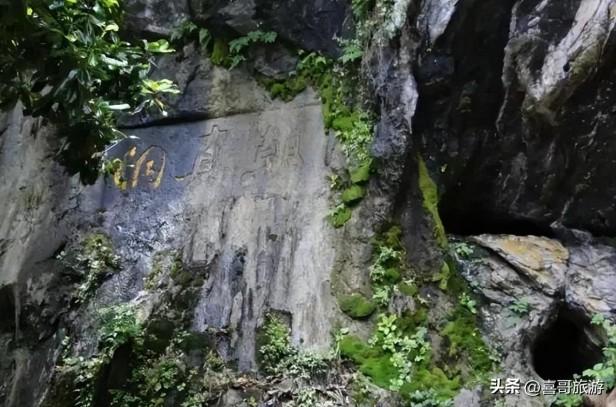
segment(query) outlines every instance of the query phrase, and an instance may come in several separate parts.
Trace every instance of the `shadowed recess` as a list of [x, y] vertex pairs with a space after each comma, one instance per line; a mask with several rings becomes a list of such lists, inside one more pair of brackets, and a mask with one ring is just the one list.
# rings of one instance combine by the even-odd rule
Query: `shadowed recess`
[[591, 368], [602, 360], [602, 343], [595, 328], [591, 326], [587, 317], [580, 313], [562, 306], [558, 313], [557, 317], [539, 334], [532, 347], [533, 366], [538, 375], [545, 380], [565, 380], [572, 379], [575, 374], [581, 374], [585, 370]]

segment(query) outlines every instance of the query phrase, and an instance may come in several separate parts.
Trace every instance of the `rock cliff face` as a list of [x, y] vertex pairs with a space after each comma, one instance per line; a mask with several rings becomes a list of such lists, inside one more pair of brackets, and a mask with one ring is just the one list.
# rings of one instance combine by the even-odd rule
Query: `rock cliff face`
[[[133, 136], [110, 149], [111, 157], [123, 159], [118, 173], [87, 186], [68, 176], [54, 158], [58, 140], [47, 122], [22, 115], [20, 105], [0, 116], [0, 403], [7, 407], [73, 405], [61, 397], [66, 388], [58, 371], [67, 350], [87, 358], [97, 352], [97, 311], [118, 304], [135, 304], [140, 322], [163, 337], [180, 328], [204, 340], [233, 370], [258, 380], [259, 348], [268, 315], [275, 314], [289, 326], [292, 344], [318, 353], [332, 348], [332, 335], [342, 326], [366, 340], [378, 318], [370, 313], [351, 320], [342, 310], [342, 296], [352, 293], [373, 296], [370, 272], [377, 240], [393, 224], [401, 226], [404, 284], [425, 281], [416, 298], [405, 298], [395, 289], [385, 309], [401, 318], [407, 312], [429, 309], [428, 326], [439, 326], [458, 302], [442, 287], [454, 263], [473, 298], [478, 332], [499, 361], [491, 376], [543, 380], [569, 379], [602, 360], [606, 334], [589, 323], [596, 313], [612, 318], [616, 310], [616, 250], [609, 238], [616, 231], [615, 183], [611, 176], [616, 170], [614, 46], [615, 0], [455, 0], [391, 1], [383, 26], [395, 28], [365, 44], [362, 69], [377, 116], [371, 152], [375, 165], [365, 196], [343, 228], [333, 228], [326, 218], [334, 205], [328, 177], [347, 166], [334, 131], [326, 129], [318, 89], [307, 89], [287, 102], [275, 99], [263, 85], [263, 76], [280, 79], [296, 69], [298, 48], [336, 58], [343, 54], [340, 39], [356, 36], [351, 5], [342, 0], [278, 1], [251, 0], [174, 2], [133, 0], [126, 2], [128, 35], [167, 37], [180, 22], [188, 18], [220, 38], [263, 30], [277, 31], [279, 42], [252, 50], [247, 62], [231, 70], [212, 64], [210, 56], [190, 44], [158, 61], [156, 76], [174, 79], [182, 93], [169, 101], [169, 116], [145, 115], [120, 119], [125, 132]], [[271, 395], [292, 394], [293, 382], [234, 383], [210, 406], [289, 405]], [[450, 400], [458, 406], [500, 405], [515, 406], [549, 406], [553, 398], [518, 395], [497, 400], [485, 384], [461, 380]], [[318, 389], [333, 405], [415, 405], [379, 389], [373, 404], [351, 397], [345, 374], [328, 376]], [[118, 388], [126, 358], [118, 347], [96, 384], [92, 406], [109, 406], [108, 390]], [[428, 334], [438, 368], [452, 364], [452, 335]], [[469, 374], [475, 365], [461, 363], [457, 376]], [[84, 273], [77, 264], [97, 273], [94, 278]], [[164, 405], [180, 405], [172, 397]]]

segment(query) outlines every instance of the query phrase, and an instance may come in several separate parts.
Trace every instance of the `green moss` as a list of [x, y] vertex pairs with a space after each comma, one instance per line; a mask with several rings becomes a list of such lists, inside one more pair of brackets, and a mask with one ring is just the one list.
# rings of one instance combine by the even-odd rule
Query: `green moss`
[[371, 378], [374, 383], [379, 386], [388, 389], [393, 379], [398, 378], [398, 370], [392, 363], [390, 359], [390, 355], [385, 353], [379, 348], [375, 348], [366, 343], [359, 338], [354, 336], [347, 336], [341, 340], [339, 345], [341, 354], [355, 362], [362, 373]]
[[493, 369], [493, 362], [490, 356], [490, 353], [483, 340], [477, 326], [476, 316], [463, 306], [460, 303], [454, 310], [449, 319], [441, 331], [441, 334], [446, 340], [449, 357], [463, 364], [468, 366], [474, 377], [481, 380], [486, 378]]
[[344, 190], [341, 197], [343, 201], [348, 204], [352, 204], [357, 202], [363, 198], [365, 194], [364, 188], [358, 185], [353, 185], [348, 188]]
[[369, 161], [363, 163], [357, 167], [350, 171], [350, 179], [354, 184], [358, 184], [366, 182], [370, 179], [372, 163], [370, 159]]
[[444, 291], [447, 290], [449, 282], [451, 275], [451, 271], [449, 266], [447, 262], [443, 262], [443, 263], [440, 270], [438, 274], [434, 276], [433, 281], [439, 283], [439, 288]]
[[328, 216], [330, 222], [335, 228], [339, 228], [343, 226], [352, 216], [352, 212], [350, 208], [343, 204], [336, 207]]
[[428, 389], [433, 389], [437, 399], [441, 401], [445, 401], [453, 399], [457, 394], [461, 388], [460, 376], [451, 378], [441, 369], [437, 367], [431, 367], [433, 368], [419, 369], [414, 375], [412, 381], [405, 384], [400, 390], [402, 394], [407, 396], [417, 391], [424, 391]]
[[151, 270], [144, 279], [144, 289], [151, 290], [155, 289], [158, 282], [163, 273], [163, 265], [165, 258], [168, 254], [167, 252], [157, 252], [153, 257], [152, 262], [152, 266]]
[[170, 275], [173, 281], [177, 284], [183, 287], [189, 286], [192, 282], [193, 278], [190, 272], [184, 269], [182, 261], [180, 255], [177, 255], [171, 267]]
[[[333, 130], [347, 159], [348, 166], [355, 169], [349, 172], [351, 182], [346, 184], [347, 189], [343, 192], [340, 198], [344, 204], [357, 204], [364, 196], [366, 191], [359, 185], [368, 181], [371, 169], [371, 158], [369, 149], [373, 139], [374, 125], [373, 117], [365, 109], [359, 100], [359, 95], [355, 72], [348, 71], [348, 67], [338, 64], [333, 60], [315, 53], [311, 53], [302, 58], [295, 72], [284, 80], [261, 79], [261, 83], [269, 90], [272, 97], [287, 101], [292, 99], [308, 86], [312, 86], [319, 94], [322, 104], [322, 110], [325, 128]], [[339, 227], [343, 225], [352, 214], [351, 211], [338, 209], [338, 215], [330, 217], [334, 226]]]
[[402, 282], [398, 287], [401, 292], [405, 295], [409, 296], [410, 297], [414, 297], [419, 293], [418, 288], [416, 284], [411, 282]]
[[269, 91], [270, 95], [273, 99], [280, 99], [286, 102], [293, 100], [296, 96], [305, 90], [308, 86], [308, 80], [306, 76], [302, 74], [297, 75], [293, 75], [281, 81], [267, 78], [260, 78], [261, 84]]
[[396, 250], [401, 250], [403, 249], [401, 241], [402, 232], [399, 226], [395, 225], [387, 229], [378, 240], [383, 244]]
[[343, 296], [339, 299], [339, 305], [342, 311], [346, 314], [352, 318], [357, 319], [361, 319], [366, 318], [373, 314], [376, 309], [376, 305], [371, 301], [366, 298], [360, 294], [351, 294], [353, 295]]
[[346, 111], [342, 113], [346, 115], [339, 116], [335, 116], [331, 122], [331, 127], [336, 130], [341, 131], [350, 131], [353, 129], [354, 123], [358, 118], [354, 116], [351, 112]]
[[119, 256], [115, 254], [111, 239], [107, 236], [101, 233], [91, 233], [74, 245], [71, 245], [67, 250], [60, 253], [57, 258], [64, 266], [72, 270], [83, 279], [77, 288], [75, 295], [75, 302], [80, 303], [88, 301], [94, 294], [104, 279], [119, 270], [121, 265]]
[[214, 41], [212, 51], [210, 57], [211, 62], [215, 65], [220, 66], [224, 65], [225, 61], [226, 61], [229, 54], [229, 49], [227, 41], [221, 38], [216, 38]]
[[398, 320], [398, 325], [401, 331], [409, 334], [416, 331], [419, 328], [426, 325], [428, 320], [428, 310], [424, 306], [420, 306], [413, 312], [405, 312]]
[[444, 227], [441, 220], [438, 209], [438, 200], [439, 202], [437, 186], [431, 178], [429, 172], [425, 163], [421, 157], [418, 157], [418, 175], [419, 187], [422, 193], [424, 209], [431, 215], [434, 223], [434, 235], [436, 240], [440, 247], [445, 248], [447, 247], [447, 239]]

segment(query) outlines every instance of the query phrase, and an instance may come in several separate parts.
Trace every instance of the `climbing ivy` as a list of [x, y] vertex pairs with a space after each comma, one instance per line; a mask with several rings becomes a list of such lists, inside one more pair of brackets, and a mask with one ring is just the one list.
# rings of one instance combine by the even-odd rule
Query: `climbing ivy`
[[18, 101], [23, 104], [26, 114], [47, 118], [59, 128], [58, 133], [63, 141], [60, 152], [70, 172], [80, 172], [84, 181], [92, 181], [97, 175], [105, 147], [125, 136], [117, 129], [117, 112], [135, 113], [150, 108], [164, 110], [162, 95], [179, 91], [170, 81], [148, 79], [154, 55], [173, 51], [165, 40], [132, 44], [122, 39], [119, 33], [122, 22], [122, 12], [119, 0], [17, 0], [0, 2], [0, 109], [6, 109]]

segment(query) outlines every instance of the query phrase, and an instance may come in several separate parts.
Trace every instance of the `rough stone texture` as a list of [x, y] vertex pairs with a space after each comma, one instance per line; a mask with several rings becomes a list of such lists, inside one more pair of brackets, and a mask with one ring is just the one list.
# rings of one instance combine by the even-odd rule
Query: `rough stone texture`
[[189, 0], [176, 0], [172, 1], [160, 0], [151, 1], [137, 0], [127, 0], [124, 4], [124, 8], [126, 13], [125, 20], [125, 27], [130, 31], [140, 35], [144, 33], [155, 36], [167, 36], [182, 21], [190, 18]]
[[[614, 1], [506, 1], [424, 2], [418, 14], [409, 13], [408, 26], [420, 25], [424, 41], [402, 35], [400, 49], [414, 50], [414, 67], [406, 72], [417, 80], [419, 102], [413, 119], [413, 139], [433, 170], [443, 193], [441, 208], [445, 223], [451, 231], [466, 234], [486, 232], [509, 232], [525, 234], [524, 229], [544, 234], [551, 222], [558, 221], [569, 227], [585, 229], [598, 234], [613, 234], [616, 221], [612, 200], [615, 190], [609, 174], [614, 172], [612, 127], [613, 123], [613, 20]], [[396, 91], [400, 85], [377, 81], [379, 85]], [[388, 71], [388, 65], [381, 65], [381, 70]]]
[[[508, 235], [482, 235], [468, 239], [477, 244], [470, 258], [458, 258], [463, 267], [463, 275], [482, 299], [479, 308], [482, 330], [489, 344], [503, 356], [501, 378], [518, 377], [524, 382], [528, 380], [542, 380], [537, 373], [532, 351], [536, 339], [557, 317], [563, 308], [580, 317], [579, 322], [588, 324], [591, 317], [598, 313], [609, 315], [614, 312], [614, 301], [616, 297], [613, 288], [616, 272], [613, 267], [616, 249], [592, 238], [568, 242], [565, 247], [557, 240], [532, 236], [524, 237]], [[549, 405], [549, 399], [521, 396], [508, 396], [504, 398], [506, 406], [538, 406]], [[516, 315], [511, 309], [512, 303], [521, 299], [528, 300], [528, 315]], [[589, 333], [590, 340], [598, 340], [599, 336]], [[559, 338], [558, 341], [573, 340], [570, 338]]]
[[[126, 198], [118, 191], [110, 209], [112, 220], [108, 223], [127, 236], [138, 236], [144, 242], [168, 241], [184, 251], [184, 261], [188, 269], [201, 273], [207, 278], [195, 315], [194, 328], [203, 331], [210, 329], [231, 332], [231, 337], [220, 346], [227, 358], [238, 359], [241, 370], [254, 368], [254, 334], [265, 312], [270, 309], [289, 313], [292, 317], [292, 331], [295, 341], [322, 348], [328, 344], [329, 321], [321, 316], [335, 312], [336, 307], [329, 293], [329, 271], [333, 266], [335, 235], [324, 219], [329, 203], [329, 189], [326, 179], [332, 144], [324, 132], [319, 104], [312, 93], [307, 93], [290, 104], [263, 102], [257, 112], [186, 124], [137, 129], [131, 132], [141, 140], [136, 151], [134, 171], [141, 172], [134, 187], [138, 190], [134, 214], [125, 205], [136, 200], [130, 192]], [[138, 162], [147, 154], [154, 162], [155, 177], [164, 169], [161, 187], [156, 187]], [[235, 87], [236, 93], [247, 95], [256, 88]], [[268, 101], [263, 90], [259, 90], [259, 100]], [[153, 192], [138, 192], [143, 189], [156, 188]]]
[[[48, 129], [37, 129], [38, 122], [21, 116], [18, 109], [4, 118], [0, 165], [4, 181], [0, 190], [7, 209], [0, 224], [2, 232], [0, 303], [3, 314], [0, 345], [7, 351], [0, 363], [0, 397], [7, 406], [33, 405], [45, 390], [55, 361], [59, 327], [70, 325], [81, 336], [84, 348], [92, 347], [88, 316], [109, 304], [137, 299], [146, 308], [153, 300], [143, 291], [143, 278], [152, 270], [155, 254], [167, 250], [182, 251], [185, 269], [206, 279], [192, 323], [195, 330], [220, 333], [220, 349], [226, 358], [237, 361], [241, 370], [254, 369], [255, 333], [266, 312], [273, 310], [290, 315], [293, 341], [314, 349], [328, 348], [332, 321], [342, 317], [330, 292], [330, 273], [334, 265], [335, 249], [342, 234], [326, 223], [330, 193], [327, 176], [339, 164], [332, 137], [324, 132], [320, 104], [313, 91], [307, 91], [290, 103], [272, 102], [263, 89], [239, 71], [231, 73], [206, 66], [210, 70], [187, 84], [179, 106], [199, 93], [200, 86], [208, 86], [211, 104], [201, 106], [211, 120], [147, 127], [126, 131], [139, 139], [127, 140], [111, 150], [113, 154], [124, 159], [125, 191], [119, 188], [109, 179], [101, 179], [94, 186], [80, 186], [76, 178], [66, 178], [50, 156]], [[90, 305], [78, 314], [69, 313], [70, 284], [54, 258], [61, 247], [93, 231], [109, 234], [122, 261], [122, 270], [102, 283]], [[30, 379], [34, 371], [43, 371], [38, 385]]]
[[156, 78], [167, 78], [173, 80], [181, 90], [179, 95], [168, 98], [167, 103], [167, 116], [153, 113], [145, 113], [123, 118], [122, 123], [123, 127], [135, 127], [165, 122], [189, 121], [215, 118], [259, 111], [267, 108], [269, 97], [258, 84], [244, 72], [239, 70], [230, 71], [224, 68], [215, 66], [189, 44], [180, 55], [169, 55], [162, 58], [158, 61], [156, 70], [152, 76]]
[[[189, 44], [179, 56], [164, 56], [154, 76], [175, 79], [182, 93], [170, 101], [169, 115], [125, 118], [122, 123], [128, 133], [140, 137], [114, 146], [113, 154], [124, 159], [125, 191], [104, 178], [88, 188], [65, 176], [52, 158], [53, 140], [43, 122], [22, 116], [19, 109], [0, 115], [0, 204], [0, 403], [10, 407], [35, 405], [46, 391], [64, 329], [76, 331], [85, 354], [93, 351], [92, 315], [105, 305], [132, 301], [140, 305], [141, 317], [146, 319], [161, 293], [144, 291], [143, 279], [152, 271], [156, 254], [178, 251], [190, 276], [205, 279], [193, 313], [192, 329], [215, 334], [220, 352], [244, 370], [254, 369], [255, 333], [269, 309], [290, 318], [294, 343], [320, 349], [327, 346], [332, 327], [339, 322], [366, 338], [370, 324], [349, 321], [339, 313], [331, 291], [370, 293], [369, 270], [371, 239], [390, 220], [401, 224], [411, 269], [430, 274], [441, 268], [444, 254], [434, 238], [434, 220], [426, 213], [418, 178], [418, 160], [424, 159], [441, 192], [440, 209], [447, 231], [474, 236], [477, 258], [460, 258], [464, 275], [482, 300], [478, 307], [486, 340], [503, 354], [504, 377], [537, 378], [531, 350], [534, 342], [565, 308], [584, 319], [598, 312], [609, 315], [616, 311], [616, 249], [589, 234], [613, 234], [616, 226], [615, 193], [614, 88], [614, 0], [428, 0], [421, 2], [395, 1], [394, 37], [374, 42], [365, 52], [364, 63], [379, 115], [372, 152], [378, 166], [365, 198], [343, 230], [334, 230], [324, 222], [329, 204], [326, 176], [341, 165], [332, 135], [324, 131], [316, 94], [307, 91], [290, 104], [274, 102], [245, 71], [217, 68]], [[285, 45], [339, 55], [338, 38], [349, 35], [349, 2], [341, 0], [281, 1], [250, 0], [169, 2], [128, 0], [127, 30], [153, 37], [165, 36], [186, 17], [222, 36], [244, 34], [256, 29], [277, 31]], [[88, 306], [76, 309], [69, 301], [76, 281], [56, 260], [56, 253], [92, 231], [108, 233], [122, 259], [122, 270], [102, 283]], [[250, 55], [256, 72], [280, 79], [296, 62], [280, 48], [262, 47]], [[480, 389], [466, 389], [454, 400], [458, 406], [489, 404]], [[527, 297], [531, 311], [521, 319], [510, 312], [512, 302]], [[548, 400], [510, 397], [507, 406], [547, 406]], [[413, 309], [415, 303], [396, 297], [391, 310]], [[400, 405], [402, 401], [384, 391], [382, 406]], [[221, 405], [236, 404], [239, 394], [232, 390]]]
[[343, 0], [275, 0], [235, 0], [231, 1], [185, 0], [168, 2], [160, 0], [153, 1], [145, 0], [128, 0], [125, 7], [127, 12], [127, 27], [130, 31], [158, 36], [167, 36], [183, 20], [193, 20], [218, 35], [227, 34], [231, 31], [238, 35], [244, 35], [252, 31], [260, 30], [277, 32], [280, 38], [302, 49], [317, 51], [336, 56], [340, 53], [339, 38], [348, 38], [352, 30], [350, 4]]
[[311, 94], [295, 100], [293, 104], [260, 113], [209, 121], [191, 133], [203, 134], [205, 142], [195, 162], [195, 176], [187, 183], [190, 226], [187, 231], [190, 237], [187, 253], [187, 263], [212, 265], [196, 314], [195, 327], [201, 331], [209, 327], [232, 331], [231, 343], [241, 369], [253, 368], [254, 334], [261, 317], [268, 308], [292, 314], [292, 330], [295, 341], [323, 348], [328, 344], [329, 321], [321, 316], [335, 312], [336, 307], [330, 294], [329, 273], [333, 265], [335, 234], [327, 225], [325, 214], [329, 206], [329, 188], [327, 183], [329, 146], [323, 128], [320, 105]]

